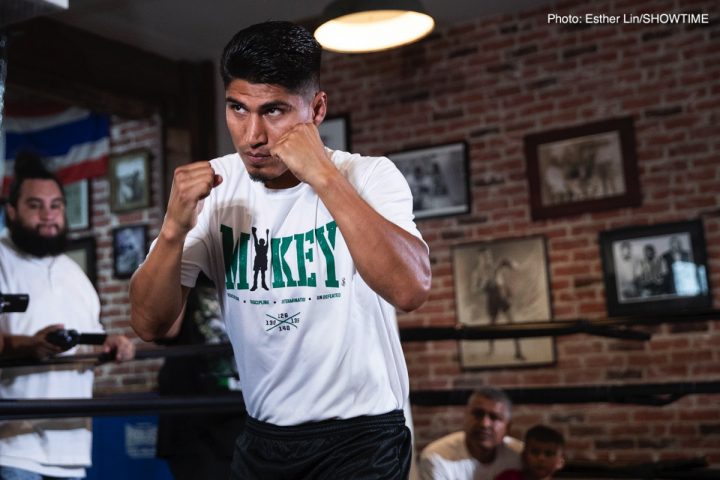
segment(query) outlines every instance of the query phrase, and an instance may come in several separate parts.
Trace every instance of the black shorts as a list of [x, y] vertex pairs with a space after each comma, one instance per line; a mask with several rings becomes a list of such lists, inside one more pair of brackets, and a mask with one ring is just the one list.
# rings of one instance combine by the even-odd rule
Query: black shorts
[[405, 480], [408, 476], [411, 458], [411, 436], [402, 411], [394, 411], [384, 415], [359, 417], [343, 420], [330, 420], [294, 426], [277, 426], [247, 417], [245, 428], [236, 441], [231, 480], [280, 480], [313, 479], [341, 480], [352, 479], [380, 479]]

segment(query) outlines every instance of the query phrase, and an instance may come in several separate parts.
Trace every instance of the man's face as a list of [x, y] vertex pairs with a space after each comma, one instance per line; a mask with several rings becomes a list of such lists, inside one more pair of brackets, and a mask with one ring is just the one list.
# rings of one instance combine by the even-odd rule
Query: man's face
[[466, 440], [469, 446], [480, 451], [490, 452], [495, 450], [496, 447], [501, 444], [507, 431], [509, 420], [509, 413], [505, 404], [477, 395], [470, 399], [466, 412], [465, 426]]
[[54, 255], [62, 252], [66, 233], [65, 212], [65, 203], [63, 195], [58, 185], [53, 180], [45, 179], [27, 179], [21, 184], [17, 207], [7, 205], [8, 225], [12, 239], [18, 247], [36, 256]]
[[670, 246], [672, 251], [676, 252], [680, 252], [682, 249], [680, 241], [681, 240], [677, 237], [674, 236], [670, 238]]
[[561, 447], [557, 444], [552, 442], [543, 442], [531, 439], [526, 442], [522, 453], [524, 469], [529, 480], [541, 480], [549, 478], [558, 470], [564, 466], [564, 460]]
[[629, 243], [625, 242], [620, 245], [621, 258], [626, 261], [631, 259], [631, 247]]
[[252, 179], [263, 182], [268, 188], [287, 188], [295, 185], [299, 182], [278, 158], [271, 156], [270, 151], [281, 137], [295, 125], [301, 123], [314, 123], [318, 125], [323, 120], [326, 110], [326, 95], [322, 92], [315, 93], [312, 98], [299, 94], [290, 93], [285, 88], [275, 85], [250, 83], [244, 80], [235, 79], [226, 87], [226, 122], [235, 147]]

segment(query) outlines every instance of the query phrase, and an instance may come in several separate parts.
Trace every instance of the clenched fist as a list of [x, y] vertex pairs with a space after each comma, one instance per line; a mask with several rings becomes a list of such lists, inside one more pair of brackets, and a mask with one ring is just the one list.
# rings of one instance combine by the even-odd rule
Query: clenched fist
[[337, 170], [325, 150], [316, 125], [312, 123], [300, 123], [293, 127], [283, 135], [271, 149], [271, 153], [282, 161], [298, 180], [314, 186], [328, 177]]
[[209, 162], [203, 161], [181, 166], [175, 170], [167, 211], [162, 229], [170, 229], [171, 234], [180, 235], [186, 235], [196, 224], [201, 205], [201, 201], [209, 195], [211, 190], [222, 183], [222, 177], [216, 174]]

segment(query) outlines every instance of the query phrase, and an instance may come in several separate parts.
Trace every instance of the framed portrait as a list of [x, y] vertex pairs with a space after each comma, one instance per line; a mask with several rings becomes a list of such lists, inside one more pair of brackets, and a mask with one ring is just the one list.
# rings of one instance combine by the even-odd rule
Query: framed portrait
[[114, 277], [121, 279], [130, 278], [139, 265], [143, 262], [147, 253], [147, 229], [146, 225], [133, 225], [129, 226], [124, 226], [113, 229], [113, 269]]
[[[550, 285], [545, 239], [540, 236], [504, 239], [456, 246], [453, 250], [453, 262], [458, 322], [465, 326], [484, 326], [552, 320]], [[463, 368], [501, 368], [551, 365], [556, 361], [554, 337], [527, 338], [492, 340], [462, 340], [460, 347], [461, 364]]]
[[63, 186], [66, 200], [66, 216], [68, 229], [72, 231], [81, 230], [87, 230], [91, 227], [90, 204], [90, 192], [89, 190], [90, 184], [88, 179], [83, 179]]
[[150, 203], [150, 173], [149, 169], [150, 157], [149, 151], [142, 149], [111, 157], [109, 166], [110, 194], [110, 204], [112, 212], [124, 212], [149, 207]]
[[464, 142], [448, 144], [392, 153], [387, 155], [404, 175], [410, 187], [413, 197], [413, 212], [416, 219], [420, 219], [433, 217], [466, 213], [470, 211], [470, 196], [468, 166], [467, 147]]
[[96, 247], [96, 242], [95, 237], [85, 237], [76, 239], [69, 239], [65, 253], [80, 266], [97, 290]]
[[349, 117], [345, 115], [326, 118], [319, 126], [319, 132], [324, 145], [333, 150], [349, 151], [351, 147], [350, 144], [350, 128]]
[[700, 220], [625, 228], [600, 233], [599, 238], [604, 276], [608, 316], [619, 316], [649, 314], [666, 314], [704, 311], [712, 309], [712, 292], [710, 288], [703, 225]]
[[531, 215], [534, 220], [640, 205], [641, 199], [635, 145], [633, 119], [628, 117], [598, 122], [574, 127], [528, 135], [524, 140], [527, 174], [530, 198]]

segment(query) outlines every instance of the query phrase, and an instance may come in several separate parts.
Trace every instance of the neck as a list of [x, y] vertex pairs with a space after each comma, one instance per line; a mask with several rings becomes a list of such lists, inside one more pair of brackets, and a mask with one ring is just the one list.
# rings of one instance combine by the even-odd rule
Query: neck
[[495, 459], [497, 451], [497, 447], [490, 449], [486, 449], [481, 446], [469, 444], [466, 439], [466, 445], [469, 453], [476, 459], [481, 463], [486, 464], [493, 462]]

